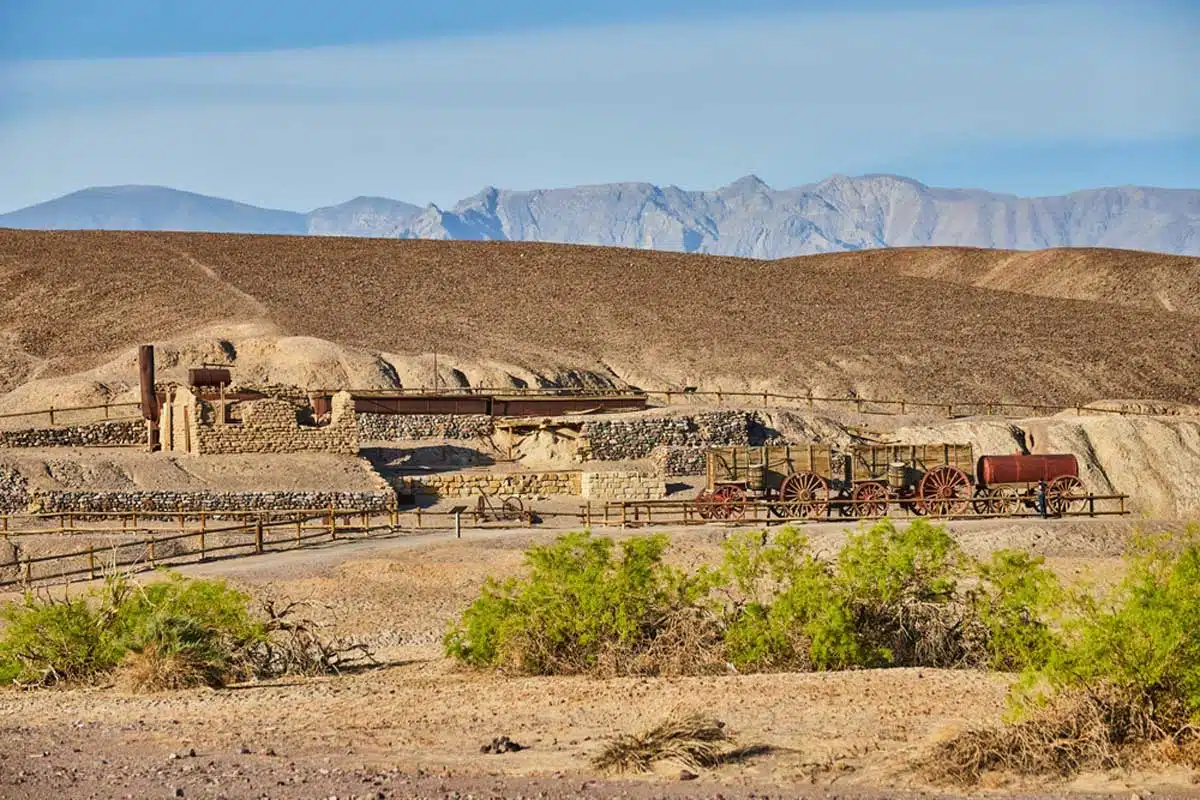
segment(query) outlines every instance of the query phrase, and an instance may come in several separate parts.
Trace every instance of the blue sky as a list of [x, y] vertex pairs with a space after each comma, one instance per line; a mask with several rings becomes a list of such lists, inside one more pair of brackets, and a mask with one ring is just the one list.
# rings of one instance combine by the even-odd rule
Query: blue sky
[[834, 173], [894, 172], [935, 185], [976, 187], [1022, 194], [1055, 194], [1100, 185], [1200, 186], [1200, 5], [1189, 2], [1012, 2], [706, 0], [447, 2], [219, 0], [187, 4], [166, 0], [0, 0], [0, 212], [92, 185], [135, 183], [162, 184], [274, 207], [304, 210], [366, 194], [448, 206], [486, 185], [533, 188], [628, 180], [710, 189], [752, 172], [779, 188], [815, 181]]

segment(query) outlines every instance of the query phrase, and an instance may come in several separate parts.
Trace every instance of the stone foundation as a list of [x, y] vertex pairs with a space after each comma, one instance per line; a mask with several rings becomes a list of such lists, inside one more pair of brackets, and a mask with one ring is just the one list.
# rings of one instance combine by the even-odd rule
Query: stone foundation
[[490, 437], [494, 431], [492, 417], [484, 415], [461, 415], [439, 414], [403, 415], [359, 413], [357, 417], [358, 436], [362, 441], [397, 441], [431, 439], [469, 440]]
[[653, 450], [650, 457], [661, 474], [668, 477], [702, 475], [706, 473], [706, 449], [702, 447], [660, 446]]
[[9, 466], [0, 465], [0, 513], [15, 513], [24, 512], [28, 506], [30, 499], [27, 481], [16, 469]]
[[585, 423], [582, 429], [581, 454], [586, 460], [618, 461], [648, 458], [655, 448], [663, 446], [688, 447], [705, 447], [752, 444], [752, 431], [761, 427], [756, 414], [738, 411], [718, 411], [698, 414], [692, 416], [654, 417], [614, 420], [596, 420]]
[[147, 429], [145, 420], [137, 419], [94, 423], [83, 425], [9, 431], [0, 431], [0, 448], [67, 447], [102, 446], [126, 446], [145, 445], [147, 441]]
[[583, 497], [590, 499], [636, 500], [654, 500], [666, 498], [665, 483], [662, 476], [629, 471], [608, 471], [606, 472], [582, 472], [581, 488]]
[[62, 512], [136, 511], [140, 512], [173, 511], [206, 512], [304, 509], [313, 510], [329, 508], [384, 511], [391, 507], [395, 499], [393, 491], [355, 492], [283, 491], [271, 492], [137, 491], [111, 491], [95, 492], [72, 490], [39, 490], [32, 493], [30, 507], [35, 511]]
[[549, 472], [495, 473], [467, 472], [435, 474], [398, 478], [393, 485], [399, 494], [432, 497], [475, 497], [481, 494], [504, 496], [516, 495], [525, 498], [554, 495], [577, 495], [581, 494], [580, 473], [571, 471]]

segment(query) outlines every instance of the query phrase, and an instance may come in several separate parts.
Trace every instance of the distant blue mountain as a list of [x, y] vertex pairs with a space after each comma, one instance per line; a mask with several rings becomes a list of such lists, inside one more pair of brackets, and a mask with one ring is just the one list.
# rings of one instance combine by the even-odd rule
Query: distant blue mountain
[[162, 187], [134, 186], [92, 188], [0, 216], [0, 228], [168, 230], [444, 239], [536, 241], [648, 248], [763, 258], [776, 258], [820, 252], [906, 246], [954, 245], [1025, 250], [1058, 247], [1110, 247], [1200, 256], [1200, 191], [1131, 186], [1085, 190], [1062, 196], [1026, 198], [977, 190], [931, 188], [909, 178], [890, 175], [834, 176], [818, 183], [777, 190], [751, 175], [713, 191], [691, 191], [642, 183], [620, 183], [547, 190], [511, 191], [488, 187], [449, 210], [375, 197], [361, 197], [305, 214], [267, 209]]
[[261, 208], [224, 199], [162, 187], [129, 185], [85, 189], [0, 216], [0, 227], [44, 229], [172, 230], [241, 233], [307, 234], [307, 215], [298, 213]]

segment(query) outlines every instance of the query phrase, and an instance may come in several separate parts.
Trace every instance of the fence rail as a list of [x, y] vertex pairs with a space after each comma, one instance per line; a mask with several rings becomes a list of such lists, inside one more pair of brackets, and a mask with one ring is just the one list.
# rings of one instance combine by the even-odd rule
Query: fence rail
[[[102, 404], [84, 406], [52, 407], [45, 409], [23, 412], [16, 412], [0, 414], [0, 421], [33, 417], [46, 417], [50, 426], [67, 422], [67, 418], [82, 412], [103, 412], [99, 414], [94, 414], [92, 419], [84, 420], [74, 420], [73, 423], [135, 419], [140, 416], [140, 402], [132, 401], [130, 402]], [[117, 413], [122, 409], [133, 409], [133, 413]]]
[[[504, 522], [482, 524], [469, 510], [432, 511], [418, 507], [411, 509], [354, 509], [338, 508], [253, 511], [55, 512], [0, 516], [0, 540], [15, 545], [13, 561], [0, 567], [0, 587], [47, 585], [97, 579], [113, 568], [140, 571], [163, 565], [204, 562], [216, 557], [236, 557], [292, 549], [315, 543], [383, 534], [412, 534], [452, 530], [461, 536], [464, 515], [475, 529], [515, 526]], [[717, 519], [705, 515], [704, 504], [689, 500], [621, 501], [581, 505], [576, 512], [533, 511], [534, 518], [566, 518], [587, 528], [638, 528], [659, 525], [680, 526], [720, 524], [732, 527], [787, 523], [838, 522], [884, 519], [885, 515], [854, 515], [854, 500], [831, 499], [822, 502], [828, 510], [821, 518], [795, 513], [800, 503], [771, 501], [749, 501], [739, 505], [740, 515]], [[1126, 494], [1089, 494], [1071, 498], [1075, 508], [1057, 516], [1066, 517], [1127, 516]], [[110, 536], [121, 540], [98, 544], [94, 542], [65, 553], [21, 556], [19, 550], [24, 537], [53, 536], [68, 540], [88, 535]], [[1048, 516], [1033, 509], [1004, 514], [979, 513], [973, 508], [930, 517], [941, 519], [1035, 518]], [[918, 515], [899, 507], [886, 517]]]

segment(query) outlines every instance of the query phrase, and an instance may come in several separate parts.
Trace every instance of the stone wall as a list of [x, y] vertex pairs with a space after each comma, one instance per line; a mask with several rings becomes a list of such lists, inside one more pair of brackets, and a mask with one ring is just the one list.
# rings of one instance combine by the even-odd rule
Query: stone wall
[[403, 415], [359, 413], [357, 417], [359, 438], [363, 441], [383, 441], [437, 439], [467, 440], [490, 437], [493, 432], [492, 418], [486, 415], [461, 415], [439, 414]]
[[0, 513], [17, 513], [25, 511], [30, 501], [27, 481], [15, 468], [5, 465], [0, 465]]
[[248, 492], [34, 490], [31, 499], [31, 508], [46, 512], [153, 511], [236, 511], [255, 510], [324, 509], [332, 506], [337, 509], [387, 510], [395, 500], [393, 491], [340, 492], [300, 491]]
[[0, 448], [17, 448], [61, 446], [70, 447], [95, 446], [123, 446], [144, 445], [147, 440], [146, 422], [140, 418], [135, 420], [100, 422], [82, 425], [8, 431], [0, 431]]
[[642, 459], [650, 456], [654, 448], [663, 446], [686, 447], [703, 447], [752, 444], [754, 430], [761, 427], [756, 414], [740, 411], [716, 411], [687, 416], [634, 418], [630, 419], [588, 421], [582, 429], [581, 453], [586, 460], [601, 460], [616, 461]]
[[197, 399], [188, 389], [178, 387], [166, 407], [162, 425], [165, 432], [164, 450], [200, 454], [286, 453], [314, 452], [357, 454], [359, 449], [358, 429], [352, 396], [343, 391], [333, 395], [329, 424], [320, 426], [303, 426], [299, 424], [298, 409], [294, 402], [274, 397], [240, 402], [228, 408], [220, 402], [211, 403]]
[[582, 472], [581, 491], [583, 497], [593, 499], [636, 500], [654, 500], [666, 498], [665, 482], [662, 476], [629, 471]]
[[706, 448], [702, 447], [672, 446], [660, 446], [653, 450], [650, 457], [655, 464], [659, 473], [667, 477], [702, 475], [706, 474]]
[[397, 478], [393, 484], [397, 492], [403, 495], [434, 497], [474, 497], [483, 493], [502, 496], [517, 495], [524, 498], [533, 498], [552, 495], [579, 495], [581, 491], [579, 471], [554, 471], [550, 472], [493, 473], [467, 472], [434, 474]]

